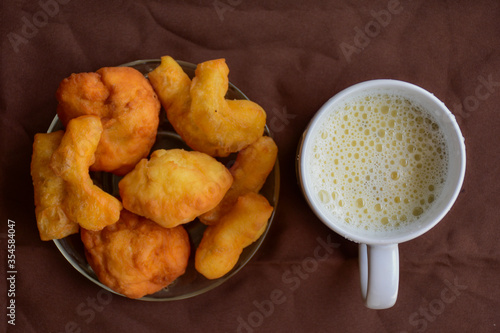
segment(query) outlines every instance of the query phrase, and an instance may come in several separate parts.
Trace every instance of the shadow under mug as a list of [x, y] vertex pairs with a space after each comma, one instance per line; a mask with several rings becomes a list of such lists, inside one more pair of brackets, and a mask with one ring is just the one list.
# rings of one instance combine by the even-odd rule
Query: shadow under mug
[[[398, 244], [415, 238], [425, 233], [437, 224], [447, 213], [451, 208], [459, 194], [464, 178], [466, 161], [464, 139], [455, 118], [445, 105], [431, 93], [415, 85], [406, 82], [395, 80], [371, 80], [354, 85], [338, 93], [325, 103], [312, 119], [304, 132], [298, 148], [296, 167], [298, 180], [306, 200], [313, 211], [324, 224], [337, 233], [350, 240], [359, 243], [359, 263], [362, 295], [366, 306], [372, 309], [384, 309], [392, 307], [396, 302], [399, 285], [399, 253]], [[418, 104], [433, 115], [434, 119], [444, 134], [448, 151], [448, 161], [447, 176], [441, 192], [429, 208], [415, 221], [404, 227], [391, 231], [368, 234], [347, 227], [321, 204], [312, 185], [312, 178], [316, 176], [311, 172], [308, 159], [313, 148], [313, 138], [318, 129], [335, 107], [354, 97], [374, 93], [388, 93], [406, 98]]]

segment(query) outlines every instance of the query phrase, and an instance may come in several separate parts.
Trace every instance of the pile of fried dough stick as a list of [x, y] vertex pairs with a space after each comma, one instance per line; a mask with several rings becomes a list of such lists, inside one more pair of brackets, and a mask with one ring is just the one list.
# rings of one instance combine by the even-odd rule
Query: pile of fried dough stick
[[[274, 208], [260, 192], [277, 159], [277, 146], [271, 137], [264, 135], [267, 113], [257, 104], [248, 100], [226, 100], [229, 70], [224, 58], [199, 63], [192, 80], [172, 57], [163, 56], [159, 66], [146, 77], [132, 67], [104, 67], [95, 72], [73, 74], [61, 82], [56, 94], [58, 102], [57, 114], [65, 130], [35, 134], [31, 164], [37, 224], [41, 240], [59, 239], [80, 232], [87, 260], [101, 282], [113, 290], [133, 299], [154, 293], [166, 287], [185, 272], [191, 251], [189, 236], [184, 225], [196, 219], [207, 225], [200, 243], [195, 250], [195, 269], [208, 279], [217, 279], [228, 273], [236, 264], [243, 249], [257, 240], [265, 230]], [[176, 149], [159, 149], [151, 151], [157, 136], [161, 106], [166, 110], [168, 120], [179, 135], [192, 150]], [[107, 172], [120, 176], [118, 197], [112, 196], [93, 183], [89, 171]], [[217, 159], [236, 153], [236, 161], [229, 169]]]

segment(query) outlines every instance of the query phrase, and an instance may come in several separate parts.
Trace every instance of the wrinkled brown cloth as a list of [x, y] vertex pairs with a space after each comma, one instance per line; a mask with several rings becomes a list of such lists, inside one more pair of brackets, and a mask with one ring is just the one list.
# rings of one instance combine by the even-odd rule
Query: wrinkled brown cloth
[[[1, 121], [1, 214], [0, 331], [17, 332], [494, 332], [500, 331], [500, 184], [499, 119], [500, 91], [500, 6], [498, 1], [411, 1], [407, 0], [355, 1], [255, 1], [233, 0], [185, 1], [7, 0], [1, 2], [2, 33], [0, 95]], [[280, 149], [281, 193], [275, 221], [259, 252], [244, 269], [219, 287], [197, 297], [173, 302], [141, 302], [107, 294], [76, 271], [64, 258], [52, 242], [41, 242], [36, 228], [32, 185], [29, 170], [33, 138], [36, 133], [46, 131], [56, 112], [55, 92], [60, 81], [74, 72], [91, 71], [140, 59], [160, 58], [163, 54], [194, 63], [225, 57], [230, 68], [230, 81], [267, 110], [268, 122]], [[361, 300], [356, 245], [333, 233], [314, 216], [302, 196], [295, 177], [295, 149], [308, 121], [328, 98], [352, 84], [375, 78], [394, 78], [414, 83], [436, 94], [455, 114], [466, 141], [468, 163], [464, 185], [456, 204], [440, 224], [423, 236], [400, 245], [400, 289], [396, 305], [389, 310], [368, 310]], [[11, 286], [7, 267], [9, 219], [15, 222], [15, 295], [7, 296]], [[9, 303], [15, 299], [15, 326], [8, 324]]]

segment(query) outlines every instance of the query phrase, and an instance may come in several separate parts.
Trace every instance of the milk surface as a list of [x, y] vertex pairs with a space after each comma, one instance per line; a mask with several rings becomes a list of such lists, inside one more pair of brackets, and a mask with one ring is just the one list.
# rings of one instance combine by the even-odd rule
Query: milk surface
[[439, 195], [446, 179], [448, 159], [448, 153], [443, 133], [431, 114], [415, 102], [395, 94], [366, 95], [354, 98], [330, 110], [312, 139], [313, 147], [309, 160], [315, 194], [325, 208], [351, 228], [358, 228], [368, 232], [393, 231], [412, 223], [430, 207]]

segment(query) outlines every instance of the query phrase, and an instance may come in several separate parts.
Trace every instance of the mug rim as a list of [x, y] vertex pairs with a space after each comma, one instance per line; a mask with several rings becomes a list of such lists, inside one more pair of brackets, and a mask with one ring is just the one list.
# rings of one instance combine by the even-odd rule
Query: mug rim
[[[323, 104], [310, 121], [303, 133], [298, 147], [296, 163], [297, 176], [302, 193], [308, 204], [317, 217], [328, 227], [345, 238], [355, 242], [373, 245], [401, 243], [416, 238], [431, 229], [443, 219], [455, 202], [460, 192], [465, 175], [466, 156], [464, 139], [454, 116], [442, 101], [426, 90], [414, 84], [404, 81], [389, 79], [376, 79], [358, 83], [344, 89], [336, 94]], [[381, 90], [379, 91], [390, 90], [400, 94], [409, 99], [418, 99], [419, 104], [432, 104], [433, 108], [427, 107], [434, 117], [445, 126], [451, 126], [445, 130], [447, 146], [452, 140], [458, 154], [452, 154], [449, 150], [448, 155], [449, 160], [448, 167], [449, 172], [450, 166], [455, 169], [453, 175], [448, 174], [447, 183], [450, 177], [454, 177], [453, 183], [445, 185], [442, 191], [453, 186], [452, 192], [446, 196], [447, 200], [443, 201], [443, 191], [437, 198], [441, 199], [440, 208], [427, 222], [423, 220], [438, 208], [433, 208], [425, 213], [418, 220], [422, 223], [414, 223], [419, 227], [410, 227], [386, 233], [382, 232], [370, 235], [362, 232], [357, 232], [346, 227], [341, 227], [342, 223], [333, 222], [321, 211], [319, 202], [313, 200], [312, 185], [306, 181], [306, 150], [315, 129], [322, 118], [332, 107], [355, 94], [361, 94], [368, 90], [372, 91]], [[450, 138], [448, 133], [452, 133], [454, 137]], [[431, 207], [438, 206], [435, 202]], [[453, 162], [459, 164], [451, 166]], [[425, 100], [427, 103], [419, 103]]]

